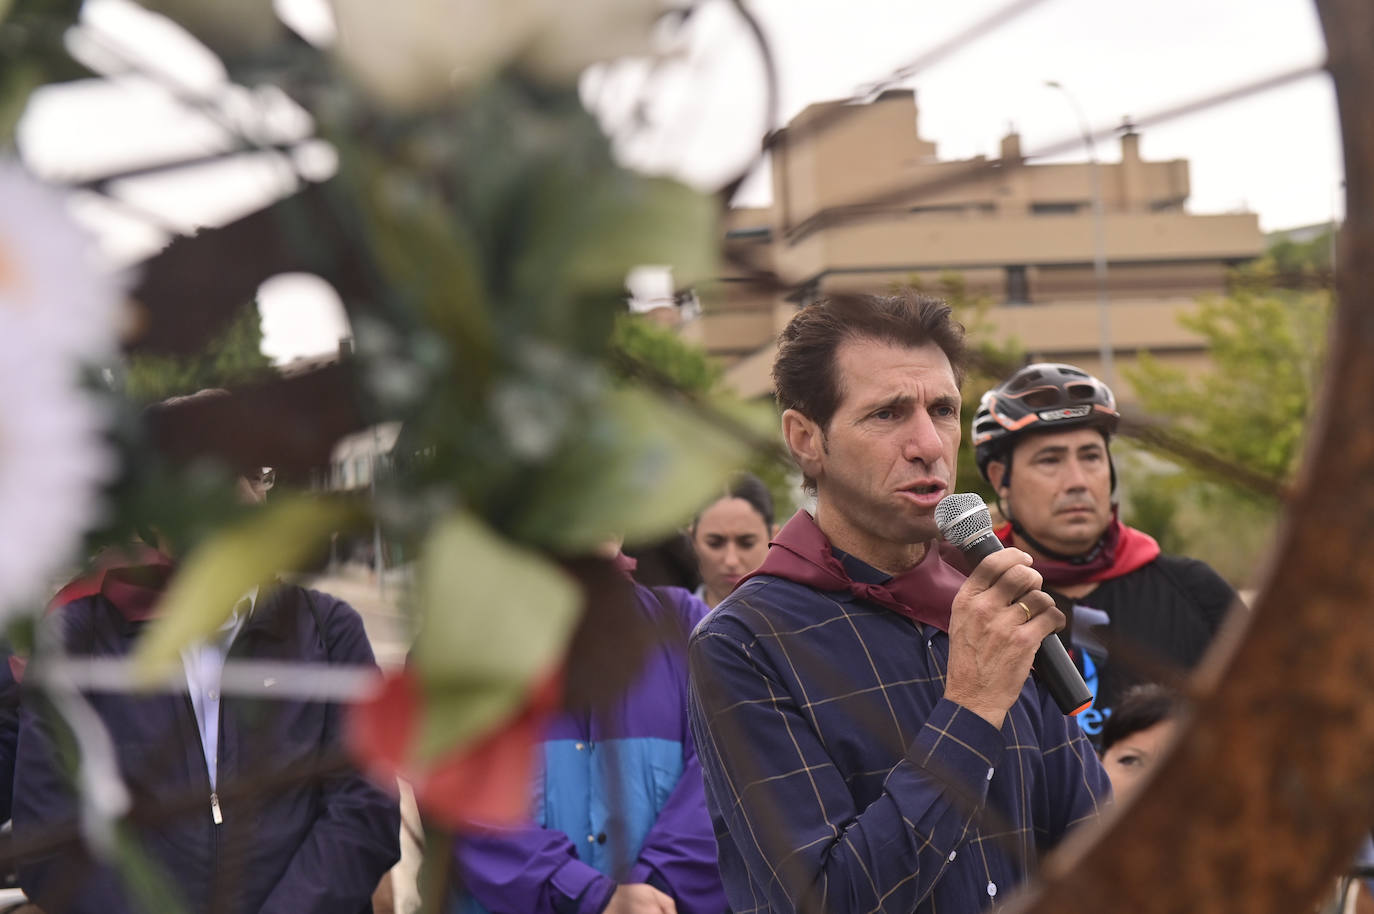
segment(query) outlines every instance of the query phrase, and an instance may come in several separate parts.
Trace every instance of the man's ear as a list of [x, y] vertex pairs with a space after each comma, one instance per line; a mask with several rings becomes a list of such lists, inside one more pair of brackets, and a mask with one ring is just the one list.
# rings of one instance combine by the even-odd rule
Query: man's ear
[[1005, 499], [1008, 493], [1008, 489], [1002, 483], [1006, 475], [1007, 464], [1000, 460], [992, 460], [987, 465], [987, 474], [990, 483], [999, 496]]
[[786, 409], [782, 416], [782, 429], [785, 442], [803, 473], [811, 479], [817, 479], [822, 466], [825, 450], [823, 430], [808, 417], [794, 409]]

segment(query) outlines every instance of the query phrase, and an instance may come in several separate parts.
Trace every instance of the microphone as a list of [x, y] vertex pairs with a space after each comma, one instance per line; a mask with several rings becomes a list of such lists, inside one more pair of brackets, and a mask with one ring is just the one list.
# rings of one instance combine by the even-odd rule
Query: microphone
[[[987, 556], [1004, 548], [993, 531], [990, 514], [981, 496], [975, 493], [955, 493], [945, 496], [935, 507], [935, 521], [943, 537], [960, 550], [974, 568]], [[1033, 669], [1040, 681], [1045, 684], [1061, 711], [1067, 715], [1077, 715], [1092, 704], [1093, 695], [1067, 653], [1056, 632], [1044, 638], [1034, 658]]]

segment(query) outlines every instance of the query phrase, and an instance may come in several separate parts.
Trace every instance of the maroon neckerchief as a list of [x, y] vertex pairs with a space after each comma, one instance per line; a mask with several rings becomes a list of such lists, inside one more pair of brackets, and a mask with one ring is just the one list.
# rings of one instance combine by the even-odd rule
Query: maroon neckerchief
[[[1114, 516], [1096, 549], [1084, 562], [1078, 563], [1036, 556], [1033, 567], [1042, 575], [1045, 585], [1050, 587], [1071, 586], [1114, 579], [1140, 568], [1157, 558], [1161, 552], [1158, 543], [1148, 534], [1127, 526]], [[1014, 545], [1014, 533], [1009, 522], [997, 528], [995, 533], [1005, 546]]]
[[780, 530], [760, 567], [741, 581], [760, 575], [767, 575], [793, 581], [823, 591], [846, 591], [856, 597], [885, 607], [909, 619], [948, 631], [952, 600], [966, 578], [942, 553], [935, 543], [927, 545], [925, 556], [914, 568], [878, 584], [853, 580], [810, 514], [802, 509]]
[[618, 551], [612, 561], [617, 572], [627, 580], [633, 582], [635, 581], [633, 574], [637, 567], [638, 561], [634, 558], [627, 555], [622, 551]]
[[[48, 603], [46, 611], [51, 612], [77, 600], [101, 594], [130, 622], [143, 622], [151, 618], [175, 569], [175, 563], [165, 554], [141, 543], [124, 547], [106, 549], [97, 555], [89, 572], [65, 585]], [[12, 678], [17, 682], [22, 682], [28, 658], [13, 654], [7, 659]]]
[[52, 610], [82, 598], [100, 593], [130, 622], [148, 621], [155, 613], [156, 607], [175, 569], [172, 559], [162, 552], [143, 544], [104, 550], [96, 559], [90, 573], [64, 586], [49, 603], [48, 609]]

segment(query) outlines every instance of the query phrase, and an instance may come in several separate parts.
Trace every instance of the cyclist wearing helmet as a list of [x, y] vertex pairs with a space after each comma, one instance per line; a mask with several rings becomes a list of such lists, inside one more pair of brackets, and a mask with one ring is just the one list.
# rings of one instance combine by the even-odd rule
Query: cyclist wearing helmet
[[1071, 651], [1096, 697], [1095, 706], [1078, 717], [1085, 730], [1096, 739], [1120, 694], [1149, 676], [1145, 669], [1132, 668], [1125, 654], [1187, 670], [1196, 664], [1237, 595], [1205, 562], [1162, 554], [1153, 538], [1119, 522], [1115, 495], [1116, 477], [1109, 447], [1120, 417], [1113, 394], [1105, 384], [1080, 369], [1066, 364], [1039, 363], [1025, 366], [983, 397], [971, 427], [977, 467], [997, 493], [1000, 509], [1010, 522], [997, 530], [1000, 540], [1030, 553], [1048, 591], [1067, 617]]

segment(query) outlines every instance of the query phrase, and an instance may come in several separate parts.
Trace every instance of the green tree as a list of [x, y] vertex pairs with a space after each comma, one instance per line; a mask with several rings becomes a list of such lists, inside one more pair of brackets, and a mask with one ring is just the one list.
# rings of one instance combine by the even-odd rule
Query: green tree
[[264, 377], [271, 369], [270, 359], [261, 351], [262, 335], [260, 315], [255, 303], [242, 309], [229, 326], [200, 353], [189, 357], [153, 355], [135, 355], [129, 359], [125, 381], [126, 393], [133, 401], [145, 403], [194, 392], [204, 388], [232, 387]]
[[1211, 366], [1197, 373], [1167, 365], [1145, 353], [1123, 372], [1133, 385], [1141, 405], [1178, 445], [1123, 475], [1128, 519], [1176, 550], [1203, 557], [1232, 582], [1242, 586], [1256, 578], [1256, 564], [1267, 548], [1281, 508], [1277, 499], [1178, 456], [1189, 448], [1217, 456], [1223, 463], [1274, 482], [1278, 492], [1297, 468], [1319, 387], [1333, 297], [1325, 284], [1329, 243], [1321, 239], [1302, 245], [1280, 241], [1263, 258], [1232, 273], [1228, 295], [1204, 299], [1194, 313], [1179, 320], [1207, 342]]
[[1204, 300], [1195, 313], [1179, 318], [1183, 326], [1204, 338], [1210, 352], [1211, 366], [1199, 375], [1165, 364], [1143, 352], [1137, 365], [1125, 370], [1145, 409], [1153, 415], [1168, 418], [1174, 432], [1230, 461], [1280, 480], [1290, 476], [1301, 453], [1307, 419], [1315, 401], [1332, 301], [1328, 291], [1294, 292], [1268, 287], [1262, 267], [1237, 278], [1230, 295]]

